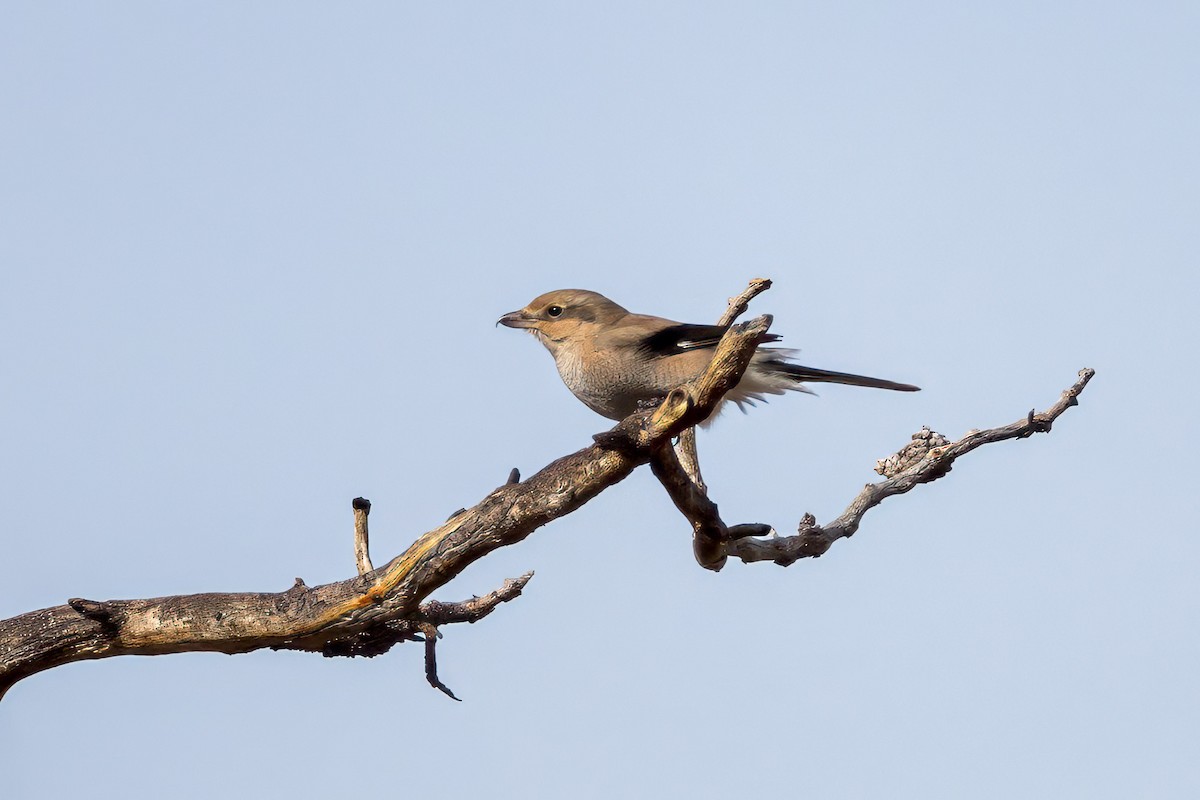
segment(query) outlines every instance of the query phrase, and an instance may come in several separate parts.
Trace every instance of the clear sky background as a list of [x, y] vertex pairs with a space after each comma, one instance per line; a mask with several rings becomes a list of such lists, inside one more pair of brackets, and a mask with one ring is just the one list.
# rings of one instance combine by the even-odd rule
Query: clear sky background
[[419, 645], [366, 661], [285, 652], [114, 659], [59, 668], [19, 683], [0, 705], [0, 793], [4, 798], [334, 796], [585, 798], [900, 797], [1194, 797], [1200, 794], [1196, 451], [1200, 21], [1195, 3], [423, 3], [9, 3], [0, 23], [0, 617], [64, 602], [210, 591], [273, 591], [352, 575], [351, 498], [369, 497], [376, 564], [503, 481], [513, 465], [529, 474], [609, 426], [568, 394], [539, 344], [493, 322], [550, 288], [595, 288], [633, 310], [708, 322], [752, 276], [777, 281], [754, 305], [810, 364], [920, 383], [917, 396], [832, 386], [723, 418], [700, 438], [704, 470], [726, 519], [791, 529], [807, 510], [828, 521], [922, 424], [954, 437], [1049, 406], [1085, 365], [1099, 374], [1051, 435], [989, 447], [961, 461], [948, 478], [871, 511], [857, 537], [792, 568], [734, 564], [714, 575], [694, 565], [688, 528], [647, 470], [464, 574], [437, 596], [459, 600], [534, 568], [526, 594], [478, 625], [449, 627], [439, 652], [443, 679], [465, 700], [456, 704], [425, 684]]

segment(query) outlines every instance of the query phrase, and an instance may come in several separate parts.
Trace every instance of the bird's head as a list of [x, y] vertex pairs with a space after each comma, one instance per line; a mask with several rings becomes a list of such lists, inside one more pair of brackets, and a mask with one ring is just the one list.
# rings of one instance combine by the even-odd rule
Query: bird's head
[[552, 353], [557, 347], [574, 339], [586, 336], [598, 326], [609, 325], [628, 313], [624, 308], [595, 292], [573, 289], [564, 289], [541, 294], [522, 309], [506, 314], [499, 319], [497, 324], [526, 330], [537, 337]]

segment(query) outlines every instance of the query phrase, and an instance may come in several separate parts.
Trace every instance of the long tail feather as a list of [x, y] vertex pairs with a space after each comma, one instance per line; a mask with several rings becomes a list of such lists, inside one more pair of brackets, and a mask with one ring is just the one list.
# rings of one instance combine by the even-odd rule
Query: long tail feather
[[799, 365], [782, 361], [773, 361], [770, 366], [785, 374], [791, 379], [797, 382], [825, 382], [909, 392], [920, 390], [918, 386], [848, 373], [837, 372]]

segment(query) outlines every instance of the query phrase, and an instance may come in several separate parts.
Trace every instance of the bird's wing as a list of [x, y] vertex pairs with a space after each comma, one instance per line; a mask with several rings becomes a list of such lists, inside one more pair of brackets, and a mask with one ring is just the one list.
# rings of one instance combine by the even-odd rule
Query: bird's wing
[[[693, 350], [714, 348], [727, 330], [729, 326], [686, 324], [678, 323], [662, 328], [644, 337], [639, 344], [641, 350], [649, 356], [670, 356]], [[759, 339], [759, 344], [777, 341], [782, 337], [774, 334], [765, 334]]]

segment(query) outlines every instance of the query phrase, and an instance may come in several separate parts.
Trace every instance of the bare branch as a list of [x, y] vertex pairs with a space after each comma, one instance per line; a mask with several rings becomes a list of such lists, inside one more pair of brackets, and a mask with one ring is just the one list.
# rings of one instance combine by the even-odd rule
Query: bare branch
[[355, 539], [354, 537], [355, 552], [358, 574], [362, 576], [374, 570], [369, 554], [368, 518], [371, 507], [370, 500], [360, 497], [351, 501], [354, 515]]
[[680, 462], [674, 449], [668, 446], [657, 449], [651, 462], [651, 469], [678, 508], [693, 526], [693, 549], [696, 560], [704, 568], [718, 572], [726, 563], [725, 544], [729, 537], [727, 527], [719, 516], [716, 504], [708, 498], [706, 491], [694, 481]]
[[719, 326], [730, 325], [742, 314], [746, 311], [751, 300], [772, 286], [772, 280], [764, 278], [755, 278], [750, 281], [746, 289], [733, 298], [729, 298], [727, 309], [718, 321]]
[[[768, 560], [786, 567], [800, 558], [820, 556], [838, 539], [849, 537], [857, 531], [865, 513], [889, 497], [908, 492], [919, 484], [931, 482], [947, 475], [956, 459], [985, 444], [1028, 437], [1035, 433], [1049, 432], [1054, 421], [1069, 408], [1078, 404], [1078, 398], [1096, 372], [1087, 367], [1078, 373], [1078, 380], [1063, 392], [1059, 400], [1043, 413], [1031, 412], [1021, 419], [1008, 425], [981, 431], [972, 431], [956, 442], [937, 445], [928, 449], [913, 463], [909, 444], [895, 456], [881, 461], [877, 469], [886, 471], [889, 463], [909, 463], [907, 467], [886, 480], [866, 485], [839, 517], [826, 526], [819, 526], [811, 515], [806, 514], [800, 523], [797, 535], [764, 539], [745, 538], [730, 542], [726, 548], [727, 554], [747, 562]], [[945, 438], [924, 430], [913, 436], [914, 442], [945, 442]]]
[[[202, 651], [241, 653], [264, 648], [306, 650], [332, 656], [377, 655], [399, 642], [412, 640], [438, 609], [421, 606], [422, 602], [470, 564], [497, 549], [520, 542], [538, 528], [573, 511], [650, 459], [651, 452], [684, 429], [707, 417], [728, 389], [737, 384], [771, 318], [763, 317], [730, 328], [720, 342], [708, 370], [693, 382], [672, 392], [657, 409], [636, 413], [596, 438], [598, 443], [555, 461], [521, 483], [507, 482], [478, 503], [418, 538], [406, 551], [382, 567], [348, 580], [309, 588], [300, 581], [283, 593], [215, 593], [134, 600], [84, 601], [35, 611], [0, 622], [0, 697], [20, 679], [65, 663], [123, 655], [150, 655]], [[440, 609], [443, 615], [477, 617], [519, 593], [527, 577], [495, 595]]]
[[633, 414], [595, 438], [595, 444], [553, 462], [523, 481], [515, 468], [504, 483], [471, 508], [454, 513], [445, 523], [419, 537], [407, 550], [377, 570], [370, 562], [367, 519], [371, 505], [363, 498], [354, 500], [357, 577], [310, 588], [299, 578], [284, 592], [196, 594], [144, 599], [95, 601], [81, 598], [0, 621], [0, 697], [20, 679], [66, 663], [124, 655], [152, 655], [200, 651], [240, 653], [266, 648], [310, 651], [329, 656], [375, 656], [405, 641], [424, 641], [428, 682], [454, 698], [437, 674], [436, 645], [441, 625], [475, 622], [522, 593], [533, 573], [509, 580], [490, 594], [455, 603], [430, 600], [430, 596], [472, 563], [499, 548], [519, 543], [541, 526], [570, 513], [648, 461], [675, 504], [691, 523], [696, 557], [704, 567], [718, 571], [730, 555], [746, 562], [768, 560], [784, 565], [825, 552], [835, 540], [854, 534], [865, 512], [889, 497], [946, 475], [955, 459], [984, 444], [1049, 431], [1054, 420], [1073, 404], [1094, 373], [1089, 369], [1047, 412], [1031, 413], [1009, 426], [970, 433], [954, 444], [924, 428], [901, 452], [880, 462], [877, 468], [887, 479], [864, 488], [842, 515], [824, 528], [806, 514], [796, 535], [779, 538], [768, 524], [725, 525], [704, 486], [694, 449], [674, 451], [670, 442], [709, 416], [728, 390], [738, 383], [771, 319], [768, 315], [732, 325], [752, 299], [771, 285], [761, 278], [732, 300], [721, 322], [730, 324], [704, 374], [671, 392], [659, 405]]
[[422, 624], [421, 629], [424, 636], [425, 652], [425, 674], [430, 685], [439, 690], [454, 700], [462, 702], [438, 677], [436, 655], [436, 644], [440, 636], [436, 628], [429, 624]]
[[[407, 641], [422, 641], [424, 627], [431, 625], [435, 627], [458, 623], [473, 623], [487, 616], [501, 604], [519, 596], [534, 573], [529, 572], [518, 578], [506, 580], [500, 588], [486, 595], [459, 602], [427, 601], [420, 606], [419, 610], [410, 617], [389, 620], [379, 625], [345, 634], [333, 634], [320, 648], [320, 652], [327, 657], [371, 657], [385, 653], [397, 644]], [[312, 649], [296, 647], [292, 644], [273, 645], [271, 649]]]
[[[652, 469], [677, 506], [693, 525], [693, 549], [696, 560], [704, 568], [719, 571], [726, 562], [722, 543], [729, 534], [716, 512], [716, 505], [707, 500], [708, 487], [703, 478], [698, 457], [695, 427], [689, 427], [680, 434], [671, 454], [663, 450], [656, 451], [652, 465]], [[719, 326], [731, 325], [747, 309], [751, 300], [772, 286], [771, 279], [756, 278], [738, 295], [729, 299], [727, 308], [718, 321]]]
[[887, 478], [893, 477], [919, 463], [926, 458], [930, 450], [948, 444], [949, 440], [942, 435], [933, 431], [927, 427], [923, 428], [912, 436], [912, 440], [896, 453], [886, 458], [877, 461], [875, 471]]
[[530, 571], [515, 579], [507, 579], [500, 588], [483, 596], [478, 596], [466, 601], [454, 602], [431, 601], [421, 604], [419, 618], [436, 626], [455, 623], [474, 623], [490, 614], [500, 604], [517, 598], [534, 574]]

